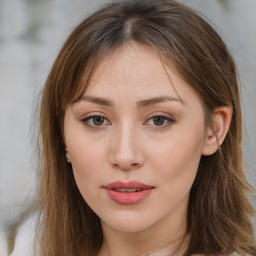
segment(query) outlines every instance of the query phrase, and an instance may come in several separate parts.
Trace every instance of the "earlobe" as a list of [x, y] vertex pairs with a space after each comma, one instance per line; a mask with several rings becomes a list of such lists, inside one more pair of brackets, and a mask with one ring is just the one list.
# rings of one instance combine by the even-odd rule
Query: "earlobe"
[[231, 121], [233, 112], [232, 107], [228, 106], [222, 106], [214, 109], [213, 114], [212, 112], [211, 124], [207, 127], [206, 132], [204, 144], [202, 150], [202, 155], [211, 155], [215, 153], [221, 145], [223, 142], [229, 129], [229, 128]]
[[68, 148], [64, 149], [66, 150], [66, 158], [68, 163], [71, 163], [71, 159], [70, 155], [68, 151]]

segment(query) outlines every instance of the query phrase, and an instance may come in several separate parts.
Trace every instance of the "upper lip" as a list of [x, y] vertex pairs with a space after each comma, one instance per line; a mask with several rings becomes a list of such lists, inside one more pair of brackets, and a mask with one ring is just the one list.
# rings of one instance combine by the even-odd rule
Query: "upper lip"
[[120, 181], [116, 181], [114, 182], [109, 184], [105, 186], [104, 187], [104, 188], [109, 189], [125, 188], [126, 189], [150, 189], [154, 188], [154, 186], [141, 183], [141, 182], [136, 181], [124, 182]]

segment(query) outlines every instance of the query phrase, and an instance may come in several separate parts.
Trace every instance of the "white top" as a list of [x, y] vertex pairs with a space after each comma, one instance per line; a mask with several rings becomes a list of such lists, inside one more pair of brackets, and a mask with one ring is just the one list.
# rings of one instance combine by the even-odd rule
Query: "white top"
[[[18, 230], [16, 239], [15, 243], [15, 247], [13, 253], [9, 256], [33, 256], [33, 252], [32, 250], [34, 241], [35, 231], [35, 226], [37, 218], [37, 215], [31, 215], [21, 226]], [[170, 247], [163, 248], [165, 249], [147, 254], [145, 255], [152, 256], [165, 256], [169, 255]], [[229, 256], [239, 256], [241, 255], [237, 253], [233, 253]], [[202, 256], [202, 254], [195, 254], [192, 256]], [[41, 254], [37, 254], [35, 255], [39, 255]]]

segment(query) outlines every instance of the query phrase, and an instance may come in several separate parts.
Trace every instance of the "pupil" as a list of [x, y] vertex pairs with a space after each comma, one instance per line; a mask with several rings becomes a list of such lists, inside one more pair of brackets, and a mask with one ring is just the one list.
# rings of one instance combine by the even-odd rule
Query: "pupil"
[[94, 117], [93, 121], [95, 125], [102, 125], [104, 121], [104, 119], [102, 117], [98, 116], [99, 117]]
[[164, 118], [162, 117], [154, 117], [153, 120], [155, 125], [159, 126], [164, 124]]

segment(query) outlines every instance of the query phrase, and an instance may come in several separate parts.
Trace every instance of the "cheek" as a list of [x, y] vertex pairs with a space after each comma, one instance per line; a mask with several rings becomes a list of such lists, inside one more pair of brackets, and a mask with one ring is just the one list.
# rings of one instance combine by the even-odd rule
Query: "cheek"
[[71, 157], [72, 161], [72, 166], [79, 170], [79, 171], [83, 172], [87, 170], [88, 171], [95, 169], [97, 165], [99, 165], [101, 161], [103, 148], [98, 145], [93, 144], [88, 141], [89, 142], [83, 143], [79, 143], [72, 149], [72, 153]]
[[100, 152], [96, 150], [97, 148], [96, 146], [92, 147], [88, 145], [80, 145], [75, 149], [73, 149], [71, 158], [72, 160], [72, 167], [75, 181], [80, 192], [82, 196], [87, 203], [92, 208], [94, 208], [95, 203], [97, 204], [95, 200], [95, 188], [100, 188], [101, 173], [100, 172], [103, 159], [101, 159]]
[[97, 179], [101, 175], [100, 171], [104, 168], [101, 167], [106, 163], [105, 158], [105, 151], [104, 147], [105, 146], [100, 143], [91, 142], [89, 139], [85, 141], [80, 141], [77, 143], [73, 143], [70, 151], [72, 152], [71, 156], [74, 175], [77, 181], [77, 183], [88, 183]]
[[92, 136], [86, 136], [79, 134], [76, 130], [76, 136], [72, 136], [72, 140], [67, 141], [69, 148], [71, 158], [71, 162], [74, 176], [77, 186], [81, 193], [87, 203], [90, 203], [90, 198], [94, 196], [93, 188], [99, 187], [103, 184], [98, 183], [101, 181], [103, 167], [106, 163], [105, 155], [105, 149], [104, 144], [99, 141], [92, 140]]
[[196, 175], [201, 156], [201, 150], [203, 138], [201, 134], [204, 132], [193, 132], [187, 133], [185, 131], [174, 134], [173, 139], [168, 140], [161, 145], [161, 150], [156, 144], [152, 153], [151, 158], [152, 163], [155, 167], [154, 168], [159, 171], [159, 176], [162, 184], [166, 184], [172, 191], [179, 192], [179, 191], [188, 192], [192, 185]]

